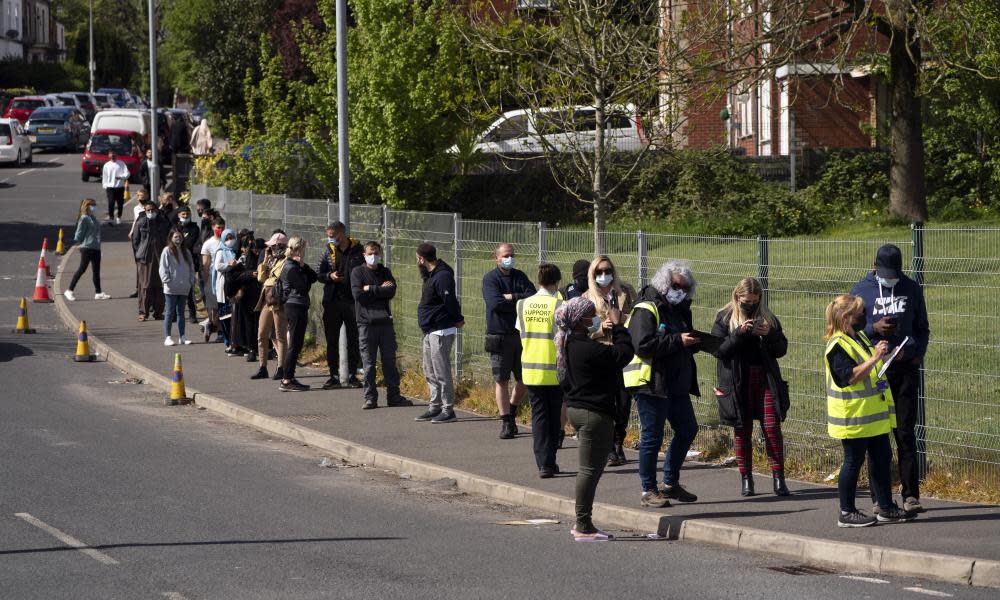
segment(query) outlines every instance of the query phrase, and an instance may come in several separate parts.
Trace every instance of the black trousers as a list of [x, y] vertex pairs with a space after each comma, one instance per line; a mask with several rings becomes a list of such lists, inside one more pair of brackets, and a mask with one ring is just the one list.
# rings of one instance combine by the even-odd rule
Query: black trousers
[[124, 188], [107, 188], [105, 189], [108, 205], [108, 213], [109, 219], [113, 219], [116, 215], [115, 212], [117, 209], [117, 216], [119, 219], [122, 215], [124, 203]]
[[561, 411], [563, 399], [563, 393], [560, 385], [552, 386], [527, 386], [527, 392], [532, 410], [532, 423], [533, 449], [537, 467], [541, 469], [555, 467], [559, 435], [561, 428]]
[[100, 271], [101, 261], [101, 251], [93, 249], [80, 247], [80, 265], [71, 280], [69, 287], [70, 292], [74, 290], [79, 280], [89, 265], [91, 269], [95, 293], [101, 293]]
[[631, 417], [632, 399], [631, 395], [626, 388], [622, 387], [616, 405], [616, 409], [614, 417], [614, 436], [613, 440], [615, 444], [623, 444], [625, 439], [627, 428]]
[[365, 399], [377, 401], [378, 395], [376, 384], [376, 363], [377, 355], [381, 355], [381, 360], [384, 384], [387, 390], [387, 401], [398, 401], [400, 397], [400, 377], [396, 364], [397, 342], [392, 321], [381, 324], [359, 324], [358, 329], [364, 369], [364, 391]]
[[308, 321], [308, 306], [297, 304], [284, 304], [284, 311], [287, 323], [288, 343], [282, 367], [284, 379], [289, 380], [294, 379], [297, 360], [302, 349]]
[[339, 374], [339, 342], [341, 326], [345, 326], [347, 337], [348, 367], [348, 377], [356, 376], [358, 370], [361, 366], [361, 359], [358, 329], [355, 313], [355, 308], [353, 300], [339, 299], [323, 303], [323, 321], [326, 343], [327, 360], [330, 376], [336, 378]]
[[892, 432], [897, 447], [899, 472], [901, 483], [901, 495], [904, 500], [909, 497], [920, 499], [919, 484], [919, 467], [915, 429], [918, 407], [920, 366], [908, 362], [900, 364], [894, 363], [886, 373], [895, 403], [897, 426]]

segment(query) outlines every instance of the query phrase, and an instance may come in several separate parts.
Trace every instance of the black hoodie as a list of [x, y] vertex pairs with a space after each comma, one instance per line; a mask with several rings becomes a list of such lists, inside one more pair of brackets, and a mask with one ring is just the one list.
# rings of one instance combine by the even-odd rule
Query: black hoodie
[[434, 269], [429, 272], [422, 271], [423, 283], [421, 298], [417, 308], [419, 326], [424, 334], [455, 327], [457, 323], [464, 321], [456, 291], [454, 272], [444, 261], [439, 259]]
[[[639, 392], [663, 397], [690, 394], [700, 396], [697, 378], [697, 369], [693, 355], [698, 347], [684, 347], [680, 334], [693, 330], [692, 322], [691, 301], [687, 299], [675, 306], [669, 304], [663, 296], [650, 285], [641, 290], [639, 302], [652, 302], [657, 306], [660, 318], [657, 323], [652, 312], [644, 309], [633, 309], [628, 328], [636, 356], [652, 361], [652, 377], [650, 382], [638, 389]], [[660, 323], [665, 324], [665, 334], [659, 335]]]

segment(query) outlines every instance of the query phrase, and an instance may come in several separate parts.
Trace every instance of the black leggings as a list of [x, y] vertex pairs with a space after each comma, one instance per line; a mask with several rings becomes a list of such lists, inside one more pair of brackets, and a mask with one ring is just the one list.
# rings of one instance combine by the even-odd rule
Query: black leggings
[[297, 360], [302, 349], [308, 320], [308, 306], [297, 304], [285, 304], [284, 311], [287, 322], [288, 344], [285, 354], [283, 367], [283, 376], [285, 380], [293, 380], [295, 373]]
[[97, 294], [101, 293], [100, 271], [101, 259], [101, 251], [87, 248], [80, 248], [80, 254], [81, 258], [79, 267], [72, 278], [69, 288], [70, 292], [74, 290], [79, 280], [86, 270], [90, 264], [95, 291]]

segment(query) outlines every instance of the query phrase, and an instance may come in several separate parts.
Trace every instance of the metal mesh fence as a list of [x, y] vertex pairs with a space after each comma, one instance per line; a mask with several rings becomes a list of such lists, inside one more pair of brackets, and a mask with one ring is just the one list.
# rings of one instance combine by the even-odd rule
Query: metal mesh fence
[[[781, 322], [789, 343], [788, 355], [781, 360], [782, 371], [790, 385], [792, 406], [784, 428], [788, 456], [819, 470], [834, 470], [841, 460], [839, 444], [827, 437], [822, 359], [825, 306], [834, 295], [848, 292], [871, 268], [877, 247], [891, 241], [903, 250], [904, 269], [923, 284], [932, 334], [924, 369], [925, 425], [916, 431], [930, 468], [968, 473], [993, 486], [1000, 485], [1000, 318], [997, 310], [1000, 287], [1000, 228], [917, 228], [912, 236], [832, 240], [780, 239], [654, 234], [639, 232], [602, 232], [601, 240], [621, 277], [641, 290], [663, 263], [674, 258], [688, 262], [699, 284], [692, 308], [696, 329], [709, 330], [716, 312], [729, 301], [733, 287], [740, 278], [754, 275], [764, 282], [768, 303]], [[485, 384], [491, 381], [488, 357], [484, 352], [485, 308], [481, 293], [482, 276], [494, 267], [494, 250], [500, 242], [513, 243], [519, 267], [533, 279], [538, 261], [555, 263], [562, 270], [564, 283], [570, 281], [573, 262], [593, 257], [593, 231], [551, 229], [537, 223], [462, 220], [459, 214], [391, 210], [381, 206], [352, 205], [351, 235], [363, 241], [376, 240], [383, 244], [385, 257], [399, 284], [393, 310], [401, 356], [406, 362], [419, 359], [422, 335], [415, 319], [422, 282], [415, 264], [415, 249], [424, 240], [437, 246], [438, 256], [454, 269], [466, 324], [456, 345], [456, 370]], [[262, 238], [278, 227], [309, 239], [309, 261], [316, 263], [325, 243], [324, 227], [339, 214], [337, 203], [194, 186], [192, 198], [206, 197], [223, 208], [232, 226], [252, 226]], [[713, 394], [716, 364], [712, 356], [697, 354], [701, 398], [694, 399], [699, 422], [710, 427], [719, 421]]]

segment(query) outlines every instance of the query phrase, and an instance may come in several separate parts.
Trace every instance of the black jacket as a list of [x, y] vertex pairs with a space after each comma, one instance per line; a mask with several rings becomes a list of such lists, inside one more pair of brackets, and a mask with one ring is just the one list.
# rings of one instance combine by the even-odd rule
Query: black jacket
[[[147, 188], [151, 187], [151, 181], [149, 175], [149, 164], [151, 161], [144, 159], [141, 162], [139, 170], [139, 180], [142, 186]], [[163, 167], [158, 170], [161, 188], [166, 185], [166, 177]]]
[[[349, 238], [350, 244], [346, 251], [328, 244], [317, 268], [319, 280], [324, 283], [323, 303], [328, 303], [335, 300], [346, 301], [352, 301], [352, 288], [350, 280], [350, 276], [354, 268], [365, 265], [363, 246], [359, 241], [353, 238]], [[334, 283], [329, 277], [334, 271], [344, 279], [341, 283]]]
[[157, 211], [151, 221], [144, 212], [141, 212], [136, 222], [134, 234], [131, 241], [134, 256], [137, 261], [147, 263], [158, 263], [160, 255], [166, 243], [171, 226], [166, 217]]
[[[396, 293], [396, 282], [390, 269], [380, 264], [376, 269], [370, 269], [365, 265], [355, 267], [350, 274], [351, 290], [355, 303], [355, 310], [357, 323], [374, 325], [392, 323], [391, 302]], [[381, 287], [387, 281], [393, 282], [392, 286]], [[363, 290], [366, 285], [373, 286], [367, 291]]]
[[[537, 290], [524, 272], [516, 269], [511, 269], [510, 274], [505, 277], [498, 267], [485, 274], [482, 281], [482, 293], [486, 306], [486, 334], [516, 334], [516, 302], [535, 294]], [[511, 294], [513, 299], [509, 300], [504, 298], [504, 294]]]
[[417, 308], [418, 318], [418, 324], [424, 334], [453, 327], [458, 323], [464, 321], [456, 291], [454, 272], [444, 261], [439, 259], [433, 271], [427, 272], [422, 272], [423, 283], [420, 301]]
[[311, 285], [317, 281], [317, 274], [308, 264], [304, 263], [300, 266], [296, 261], [287, 260], [281, 274], [281, 278], [284, 289], [284, 303], [308, 307], [310, 303], [309, 292]]
[[190, 254], [196, 265], [200, 265], [201, 241], [201, 233], [197, 224], [190, 221], [186, 224], [177, 223], [176, 228], [180, 230], [183, 236], [183, 246]]
[[717, 359], [717, 386], [714, 391], [719, 408], [720, 422], [735, 427], [742, 427], [746, 419], [753, 419], [755, 415], [743, 415], [743, 409], [750, 405], [747, 401], [748, 363], [756, 357], [767, 372], [768, 385], [775, 400], [781, 421], [785, 419], [789, 406], [789, 397], [787, 384], [782, 378], [777, 360], [787, 353], [788, 343], [779, 322], [763, 337], [729, 330], [730, 310], [722, 310], [716, 316], [711, 333], [724, 339], [715, 355]]
[[593, 340], [587, 335], [574, 333], [569, 335], [566, 346], [566, 376], [560, 383], [568, 406], [596, 411], [613, 416], [616, 410], [616, 405], [622, 389], [622, 370], [633, 358], [632, 342], [628, 332], [622, 325], [612, 328], [612, 344], [606, 344]]
[[[657, 305], [660, 318], [658, 323], [652, 312], [644, 309], [633, 309], [628, 329], [632, 341], [635, 354], [643, 358], [652, 360], [652, 373], [651, 382], [638, 389], [639, 392], [666, 397], [678, 371], [689, 368], [691, 377], [688, 393], [700, 397], [697, 379], [697, 369], [694, 357], [697, 347], [684, 347], [680, 333], [689, 332], [693, 329], [692, 323], [691, 300], [686, 300], [675, 306], [671, 305], [651, 286], [646, 286], [640, 293], [640, 298], [638, 302], [649, 301]], [[658, 335], [660, 323], [666, 324], [667, 334]]]

